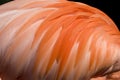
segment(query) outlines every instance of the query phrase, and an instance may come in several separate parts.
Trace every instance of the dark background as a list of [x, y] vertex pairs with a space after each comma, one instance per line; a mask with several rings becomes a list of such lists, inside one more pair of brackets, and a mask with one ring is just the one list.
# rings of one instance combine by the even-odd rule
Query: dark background
[[0, 4], [3, 4], [7, 2], [11, 1], [13, 0], [0, 0]]
[[[69, 0], [71, 1], [75, 1], [84, 3], [92, 6], [97, 8], [101, 10], [105, 13], [110, 17], [112, 18], [112, 19], [118, 27], [120, 31], [120, 11], [119, 13], [120, 9], [120, 5], [119, 0]], [[0, 0], [0, 4], [6, 3], [7, 2], [12, 0]], [[48, 0], [48, 1], [49, 1], [50, 0]]]

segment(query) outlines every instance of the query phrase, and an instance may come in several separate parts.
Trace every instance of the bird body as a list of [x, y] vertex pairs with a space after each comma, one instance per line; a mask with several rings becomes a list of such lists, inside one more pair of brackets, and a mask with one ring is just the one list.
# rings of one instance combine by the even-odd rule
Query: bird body
[[[86, 4], [69, 1], [61, 0], [49, 0], [51, 1], [45, 0], [15, 0], [0, 6], [0, 75], [3, 80], [60, 80], [89, 80], [91, 77], [103, 75], [115, 71], [120, 70], [118, 66], [120, 62], [120, 33], [117, 27], [114, 23], [106, 14], [99, 10]], [[114, 65], [118, 65], [116, 69]]]

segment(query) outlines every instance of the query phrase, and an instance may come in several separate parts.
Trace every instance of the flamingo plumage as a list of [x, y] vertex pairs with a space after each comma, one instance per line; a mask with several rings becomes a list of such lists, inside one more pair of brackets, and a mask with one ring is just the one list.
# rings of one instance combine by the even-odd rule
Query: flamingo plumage
[[114, 22], [103, 12], [95, 8], [83, 3], [73, 2], [71, 1], [61, 0], [15, 0], [0, 6], [0, 75], [3, 80], [88, 80], [93, 77], [105, 75], [112, 72], [120, 70], [120, 32]]

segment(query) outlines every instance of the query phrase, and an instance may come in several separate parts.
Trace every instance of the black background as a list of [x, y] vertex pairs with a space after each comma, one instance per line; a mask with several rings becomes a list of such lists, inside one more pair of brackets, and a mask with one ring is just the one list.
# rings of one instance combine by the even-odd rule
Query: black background
[[[118, 27], [120, 31], [120, 11], [119, 13], [120, 9], [120, 5], [119, 0], [69, 0], [72, 1], [81, 2], [92, 6], [97, 8], [101, 10], [105, 13], [110, 17], [112, 18], [112, 19]], [[12, 0], [0, 0], [0, 4], [6, 3], [7, 2]], [[49, 1], [50, 0], [48, 0], [48, 1]]]
[[3, 4], [7, 2], [11, 1], [13, 0], [0, 0], [0, 4]]

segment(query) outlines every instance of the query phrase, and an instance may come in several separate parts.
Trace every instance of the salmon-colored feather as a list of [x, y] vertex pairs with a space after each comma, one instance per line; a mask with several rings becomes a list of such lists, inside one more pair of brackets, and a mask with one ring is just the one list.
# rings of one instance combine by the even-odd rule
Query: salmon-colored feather
[[19, 80], [88, 80], [92, 77], [105, 75], [105, 74], [120, 70], [120, 56], [120, 33], [117, 27], [111, 19], [105, 14], [101, 11], [95, 8], [88, 5], [82, 3], [78, 3], [64, 0], [49, 0], [51, 1], [45, 0], [15, 0], [0, 6], [0, 75], [3, 80], [14, 80], [18, 79]]

